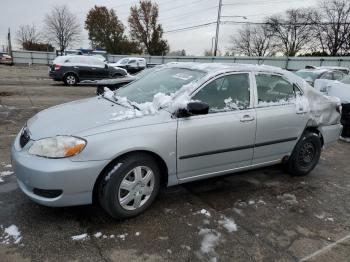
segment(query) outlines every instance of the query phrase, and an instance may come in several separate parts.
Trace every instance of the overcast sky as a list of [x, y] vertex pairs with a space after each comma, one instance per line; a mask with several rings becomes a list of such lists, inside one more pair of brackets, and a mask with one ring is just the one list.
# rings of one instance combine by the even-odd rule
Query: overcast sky
[[[77, 47], [89, 48], [89, 43], [86, 31], [83, 28], [86, 15], [89, 9], [96, 5], [102, 5], [110, 8], [114, 8], [117, 14], [126, 27], [130, 6], [138, 2], [138, 0], [39, 0], [1, 0], [0, 31], [0, 46], [5, 42], [8, 28], [11, 27], [13, 38], [18, 27], [23, 24], [35, 24], [39, 30], [42, 27], [44, 15], [49, 12], [51, 7], [58, 4], [66, 4], [73, 13], [77, 15], [81, 23], [82, 33], [82, 41]], [[165, 32], [180, 28], [202, 24], [216, 21], [217, 13], [217, 8], [219, 0], [155, 0], [154, 2], [158, 3], [160, 10], [160, 21]], [[265, 16], [282, 12], [290, 8], [295, 8], [315, 6], [318, 0], [223, 0], [222, 16], [233, 16], [238, 15], [247, 17], [247, 21], [242, 18], [223, 18], [222, 20], [257, 22], [262, 20]], [[215, 25], [211, 25], [200, 29], [179, 32], [167, 33], [164, 36], [169, 42], [171, 50], [178, 50], [185, 49], [188, 54], [199, 55], [203, 55], [205, 49], [211, 49], [211, 41], [215, 34]], [[230, 36], [234, 34], [239, 26], [226, 24], [220, 26], [219, 49], [223, 51], [227, 50], [230, 46]]]

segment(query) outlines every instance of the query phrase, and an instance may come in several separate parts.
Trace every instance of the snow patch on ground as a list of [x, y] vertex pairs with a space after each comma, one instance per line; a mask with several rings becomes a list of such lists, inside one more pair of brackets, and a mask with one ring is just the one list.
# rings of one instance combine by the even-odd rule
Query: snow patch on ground
[[250, 205], [254, 205], [255, 203], [255, 201], [253, 200], [251, 200], [247, 203]]
[[233, 211], [237, 214], [241, 216], [245, 216], [242, 210], [237, 208], [233, 208]]
[[89, 237], [87, 233], [82, 234], [73, 236], [71, 236], [71, 239], [74, 241], [83, 241], [89, 239]]
[[219, 242], [221, 235], [220, 233], [214, 230], [208, 229], [201, 229], [199, 233], [200, 236], [204, 236], [203, 237], [201, 244], [201, 248], [200, 249], [202, 253], [207, 254], [211, 253], [215, 253], [215, 248], [219, 243]]
[[96, 238], [100, 238], [102, 235], [102, 233], [100, 232], [98, 232], [94, 234], [95, 239]]
[[123, 234], [117, 235], [117, 237], [124, 241], [125, 240], [127, 235], [129, 234], [127, 233]]
[[11, 175], [15, 173], [12, 171], [3, 171], [1, 172], [0, 173], [0, 177], [10, 176]]
[[200, 214], [201, 214], [207, 217], [211, 217], [211, 216], [210, 212], [205, 209], [201, 209], [201, 210], [194, 213], [195, 215]]
[[286, 203], [291, 205], [295, 205], [299, 203], [297, 200], [295, 195], [293, 194], [285, 193], [285, 194], [277, 196], [277, 200], [278, 199]]
[[12, 171], [4, 171], [0, 172], [0, 183], [3, 183], [4, 181], [4, 179], [3, 178], [14, 174], [14, 172]]
[[218, 223], [224, 227], [229, 233], [236, 232], [237, 230], [237, 226], [234, 220], [226, 217], [223, 217], [223, 219], [218, 221]]
[[[16, 225], [12, 225], [4, 229], [4, 231], [1, 237], [0, 238], [1, 244], [12, 244], [10, 243], [16, 244], [20, 243], [20, 242], [22, 239], [21, 233]], [[1, 227], [2, 229], [2, 226]]]

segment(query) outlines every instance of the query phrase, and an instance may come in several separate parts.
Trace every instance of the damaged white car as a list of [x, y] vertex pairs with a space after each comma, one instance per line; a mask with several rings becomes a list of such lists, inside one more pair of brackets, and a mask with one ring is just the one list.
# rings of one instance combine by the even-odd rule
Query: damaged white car
[[339, 123], [340, 117], [340, 100], [324, 96], [309, 86], [305, 81], [291, 73], [274, 67], [231, 64], [170, 63], [113, 92], [108, 90], [101, 96], [68, 103], [44, 110], [29, 120], [15, 139], [12, 149], [12, 162], [21, 190], [33, 200], [41, 204], [51, 206], [63, 206], [89, 204], [96, 200], [114, 218], [126, 218], [138, 215], [151, 205], [158, 193], [161, 186], [171, 186], [187, 182], [280, 163], [284, 163], [288, 172], [294, 175], [305, 175], [311, 172], [319, 161], [322, 148], [338, 140], [342, 127]]

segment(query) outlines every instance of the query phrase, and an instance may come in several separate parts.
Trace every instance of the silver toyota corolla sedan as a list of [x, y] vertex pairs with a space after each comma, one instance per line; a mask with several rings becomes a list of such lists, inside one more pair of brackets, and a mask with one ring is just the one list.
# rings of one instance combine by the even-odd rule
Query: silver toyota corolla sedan
[[340, 116], [337, 102], [318, 93], [300, 78], [286, 71], [274, 67], [224, 64], [169, 63], [114, 92], [107, 89], [103, 95], [59, 105], [42, 111], [27, 121], [15, 140], [12, 149], [12, 161], [20, 189], [35, 202], [49, 206], [65, 206], [89, 204], [96, 200], [114, 218], [126, 218], [138, 215], [151, 205], [162, 186], [171, 186], [187, 182], [280, 163], [284, 163], [287, 171], [294, 175], [305, 175], [311, 172], [319, 161], [322, 147], [337, 141], [342, 128], [339, 122]]

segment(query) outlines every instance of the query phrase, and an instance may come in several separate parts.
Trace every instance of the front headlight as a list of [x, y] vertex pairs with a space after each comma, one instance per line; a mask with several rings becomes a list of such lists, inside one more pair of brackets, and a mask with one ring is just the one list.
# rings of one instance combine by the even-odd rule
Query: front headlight
[[34, 142], [29, 149], [28, 152], [33, 155], [50, 158], [61, 158], [70, 157], [78, 154], [84, 149], [86, 145], [86, 141], [80, 138], [69, 136], [57, 136], [50, 138], [45, 138]]

